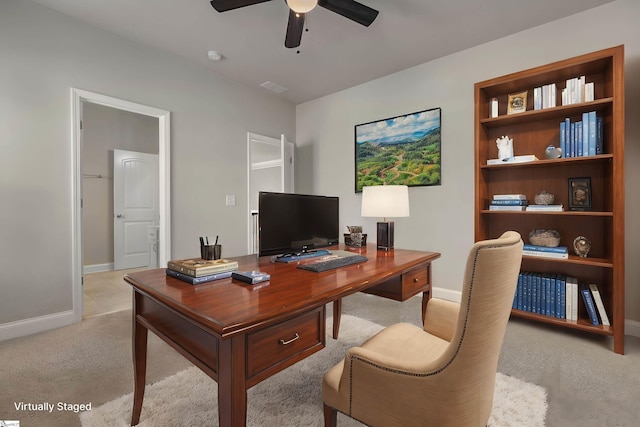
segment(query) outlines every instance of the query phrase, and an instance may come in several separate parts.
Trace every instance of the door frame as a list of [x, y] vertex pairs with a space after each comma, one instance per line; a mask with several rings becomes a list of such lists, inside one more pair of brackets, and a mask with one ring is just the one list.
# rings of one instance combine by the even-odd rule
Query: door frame
[[83, 296], [82, 227], [82, 138], [81, 134], [82, 102], [91, 103], [157, 118], [158, 122], [159, 166], [158, 164], [159, 184], [159, 266], [165, 265], [170, 258], [170, 250], [171, 246], [170, 235], [170, 112], [160, 109], [100, 94], [72, 87], [71, 92], [71, 147], [73, 171], [72, 178], [72, 271], [73, 307], [74, 323], [82, 321], [83, 305]]

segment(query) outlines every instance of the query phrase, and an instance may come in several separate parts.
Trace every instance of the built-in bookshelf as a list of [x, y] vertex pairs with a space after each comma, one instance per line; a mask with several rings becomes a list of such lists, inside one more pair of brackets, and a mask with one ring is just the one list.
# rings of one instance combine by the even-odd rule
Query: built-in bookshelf
[[[560, 245], [569, 247], [569, 255], [566, 259], [523, 255], [522, 271], [575, 277], [581, 285], [596, 284], [610, 320], [610, 326], [593, 325], [584, 304], [579, 304], [577, 320], [565, 319], [513, 308], [512, 315], [536, 321], [613, 337], [613, 351], [624, 354], [624, 304], [625, 292], [624, 269], [624, 46], [618, 46], [481, 82], [475, 84], [475, 241], [498, 237], [505, 230], [518, 230], [526, 244], [531, 230], [556, 230], [560, 235]], [[601, 154], [554, 158], [545, 158], [545, 151], [550, 145], [561, 147], [560, 122], [578, 122], [590, 111], [602, 120]], [[529, 201], [543, 191], [555, 194], [555, 203], [563, 206], [563, 211], [489, 210], [494, 194], [524, 194]], [[573, 178], [590, 178], [591, 202], [587, 210], [570, 210], [569, 181]], [[535, 155], [539, 160], [521, 163], [487, 164], [488, 160], [497, 158], [496, 139], [504, 136], [513, 139], [514, 156]], [[585, 98], [563, 105], [563, 91], [569, 83], [582, 78], [592, 92]], [[534, 106], [534, 88], [553, 87], [556, 92], [550, 104]], [[525, 111], [508, 114], [509, 95], [527, 93]], [[577, 236], [584, 236], [591, 241], [591, 249], [586, 258], [574, 255], [573, 242]], [[497, 117], [494, 109], [497, 101]]]

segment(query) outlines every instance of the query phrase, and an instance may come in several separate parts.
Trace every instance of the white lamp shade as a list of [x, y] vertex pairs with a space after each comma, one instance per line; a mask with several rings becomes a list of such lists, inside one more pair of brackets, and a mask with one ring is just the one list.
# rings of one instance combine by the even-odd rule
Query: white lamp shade
[[287, 4], [292, 11], [299, 13], [306, 13], [312, 10], [317, 4], [319, 0], [287, 0]]
[[362, 197], [361, 216], [366, 217], [380, 217], [384, 218], [391, 217], [407, 217], [410, 215], [408, 191], [408, 187], [403, 185], [384, 185], [380, 186], [363, 186]]

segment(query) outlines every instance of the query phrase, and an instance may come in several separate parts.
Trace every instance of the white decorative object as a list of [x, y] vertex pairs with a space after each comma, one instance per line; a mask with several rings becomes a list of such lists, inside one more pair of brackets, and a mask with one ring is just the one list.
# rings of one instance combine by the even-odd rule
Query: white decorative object
[[496, 144], [498, 148], [498, 159], [502, 160], [510, 158], [514, 156], [513, 145], [513, 139], [511, 139], [507, 136], [503, 136], [496, 139]]
[[489, 117], [493, 118], [498, 117], [498, 99], [496, 98], [492, 98], [490, 105], [491, 107], [491, 116]]

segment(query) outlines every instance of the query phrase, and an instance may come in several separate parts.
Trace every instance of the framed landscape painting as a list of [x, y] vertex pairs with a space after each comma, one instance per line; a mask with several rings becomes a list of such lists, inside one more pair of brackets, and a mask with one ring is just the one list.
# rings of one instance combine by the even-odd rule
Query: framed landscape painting
[[355, 125], [355, 192], [361, 192], [363, 186], [384, 185], [431, 186], [441, 184], [441, 108], [426, 110], [372, 122]]

